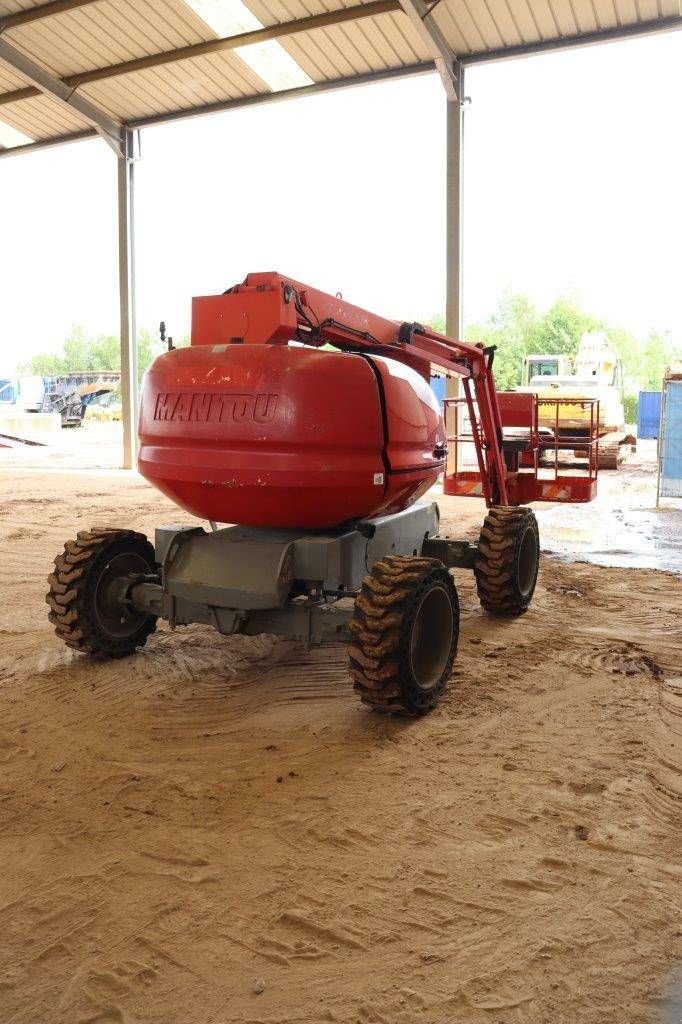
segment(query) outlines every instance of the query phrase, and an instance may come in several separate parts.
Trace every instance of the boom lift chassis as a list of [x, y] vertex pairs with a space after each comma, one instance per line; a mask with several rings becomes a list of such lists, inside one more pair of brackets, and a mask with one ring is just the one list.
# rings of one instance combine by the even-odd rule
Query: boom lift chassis
[[[157, 528], [154, 546], [139, 532], [106, 527], [81, 531], [56, 559], [46, 598], [57, 634], [71, 648], [97, 658], [127, 656], [143, 645], [161, 618], [174, 627], [190, 623], [210, 624], [223, 634], [269, 632], [311, 644], [348, 637], [350, 674], [363, 702], [380, 711], [420, 715], [436, 706], [450, 676], [459, 634], [459, 604], [450, 568], [473, 569], [482, 608], [491, 613], [516, 617], [526, 611], [533, 596], [539, 565], [539, 539], [535, 515], [518, 501], [543, 499], [537, 480], [537, 409], [526, 395], [524, 409], [514, 408], [515, 421], [528, 417], [526, 434], [510, 445], [504, 438], [503, 419], [492, 373], [493, 350], [454, 341], [418, 324], [401, 324], [373, 315], [339, 299], [275, 274], [253, 275], [237, 288], [254, 334], [248, 343], [279, 344], [295, 339], [317, 347], [329, 343], [344, 351], [375, 353], [405, 362], [428, 380], [432, 365], [463, 380], [478, 468], [476, 478], [488, 511], [477, 543], [440, 536], [438, 505], [423, 501], [395, 514], [347, 523], [334, 530], [316, 531], [174, 525]], [[470, 481], [471, 473], [462, 476], [462, 486]]]

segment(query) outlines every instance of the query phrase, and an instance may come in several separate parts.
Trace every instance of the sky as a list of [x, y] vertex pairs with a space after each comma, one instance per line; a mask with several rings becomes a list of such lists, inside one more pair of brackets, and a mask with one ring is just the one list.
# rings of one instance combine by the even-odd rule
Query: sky
[[[188, 333], [191, 295], [222, 291], [252, 271], [276, 270], [398, 320], [423, 320], [445, 309], [445, 98], [439, 78], [431, 74], [184, 121], [145, 130], [136, 174], [137, 324], [155, 331], [162, 318], [175, 338]], [[589, 312], [644, 335], [653, 328], [682, 336], [682, 32], [469, 68], [466, 74], [464, 193], [464, 316], [469, 323], [490, 315], [506, 288], [526, 293], [542, 310], [560, 295], [575, 295]], [[35, 352], [58, 349], [74, 323], [94, 334], [118, 332], [115, 158], [103, 142], [94, 140], [0, 161], [0, 377]]]

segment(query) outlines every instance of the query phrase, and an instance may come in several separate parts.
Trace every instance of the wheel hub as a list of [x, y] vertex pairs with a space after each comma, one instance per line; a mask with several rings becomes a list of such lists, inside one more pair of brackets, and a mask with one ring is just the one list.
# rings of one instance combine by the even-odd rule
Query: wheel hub
[[413, 677], [419, 688], [427, 692], [439, 683], [451, 654], [454, 627], [452, 603], [445, 587], [438, 586], [429, 590], [423, 597], [415, 615], [410, 642], [410, 661]]
[[148, 574], [149, 568], [143, 557], [134, 552], [123, 552], [111, 559], [103, 568], [95, 586], [94, 597], [94, 608], [97, 621], [100, 628], [113, 637], [124, 638], [134, 635], [146, 618], [146, 613], [135, 610], [127, 600], [131, 576]]
[[538, 557], [536, 536], [533, 529], [528, 528], [523, 535], [519, 546], [518, 569], [518, 587], [523, 597], [527, 596], [534, 585], [537, 573], [537, 565]]

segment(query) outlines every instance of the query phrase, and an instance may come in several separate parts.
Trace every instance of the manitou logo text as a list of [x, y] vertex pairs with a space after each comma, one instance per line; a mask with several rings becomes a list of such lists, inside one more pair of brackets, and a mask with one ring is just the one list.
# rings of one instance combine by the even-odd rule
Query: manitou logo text
[[260, 424], [270, 423], [275, 415], [279, 396], [275, 394], [261, 393], [215, 393], [211, 394], [184, 392], [182, 393], [158, 393], [154, 415], [155, 420], [186, 422], [211, 423], [231, 421], [239, 423], [251, 421]]

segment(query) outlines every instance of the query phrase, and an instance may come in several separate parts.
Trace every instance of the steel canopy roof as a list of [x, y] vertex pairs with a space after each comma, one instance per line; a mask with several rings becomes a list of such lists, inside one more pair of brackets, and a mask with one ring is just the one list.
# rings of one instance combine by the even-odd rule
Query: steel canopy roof
[[[343, 0], [248, 0], [248, 12], [260, 27], [221, 36], [196, 12], [197, 4], [231, 4], [229, 0], [0, 0], [0, 122], [21, 134], [3, 154], [96, 134], [87, 101], [123, 128], [135, 128], [177, 117], [344, 86], [372, 79], [432, 71], [442, 53], [463, 64], [682, 26], [681, 0], [429, 0], [368, 0], [360, 3]], [[258, 44], [283, 48], [308, 84], [295, 88], [273, 88], [251, 65], [247, 49]], [[22, 54], [58, 82], [63, 94], [58, 100], [19, 69], [7, 54]], [[431, 44], [432, 36], [441, 41], [440, 51]], [[72, 105], [78, 97], [82, 110]]]

